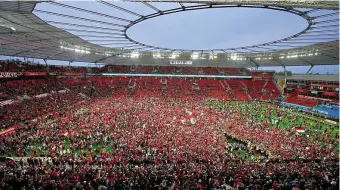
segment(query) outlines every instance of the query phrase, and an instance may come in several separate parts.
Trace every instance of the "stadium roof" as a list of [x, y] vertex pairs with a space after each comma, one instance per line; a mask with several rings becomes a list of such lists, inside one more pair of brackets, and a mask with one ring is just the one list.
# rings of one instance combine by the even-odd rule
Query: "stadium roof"
[[[39, 58], [49, 60], [56, 60], [110, 64], [141, 65], [166, 65], [171, 60], [193, 60], [193, 66], [242, 67], [293, 66], [339, 65], [339, 37], [333, 35], [339, 33], [339, 1], [263, 1], [259, 0], [255, 1], [242, 0], [234, 1], [230, 0], [210, 1], [206, 0], [184, 1], [177, 3], [178, 7], [166, 10], [160, 9], [152, 5], [151, 1], [140, 1], [146, 6], [153, 10], [153, 14], [145, 15], [117, 6], [114, 2], [99, 0], [95, 2], [136, 16], [136, 21], [96, 12], [90, 9], [84, 9], [52, 1], [48, 3], [74, 11], [79, 11], [89, 14], [97, 15], [117, 21], [117, 23], [100, 20], [92, 20], [88, 18], [57, 13], [52, 10], [43, 10], [35, 9], [37, 2], [21, 1], [0, 1], [0, 55], [18, 57]], [[158, 47], [141, 43], [130, 38], [126, 32], [133, 25], [148, 19], [164, 15], [185, 11], [216, 8], [228, 8], [231, 7], [242, 7], [270, 9], [288, 12], [300, 16], [308, 22], [308, 26], [302, 31], [294, 35], [276, 41], [250, 46], [221, 49], [174, 49]], [[92, 31], [91, 36], [99, 40], [108, 34], [118, 46], [120, 43], [123, 47], [107, 47], [84, 40], [84, 36], [77, 36], [66, 30], [50, 25], [54, 24], [77, 27], [77, 30]], [[61, 18], [60, 21], [44, 21], [33, 13], [49, 14]], [[77, 20], [85, 20], [89, 22], [99, 23], [109, 28], [78, 24]], [[62, 17], [73, 18], [75, 23], [62, 23]], [[327, 14], [314, 14], [324, 9], [329, 10]], [[107, 32], [111, 25], [119, 29], [110, 28], [111, 32]]]

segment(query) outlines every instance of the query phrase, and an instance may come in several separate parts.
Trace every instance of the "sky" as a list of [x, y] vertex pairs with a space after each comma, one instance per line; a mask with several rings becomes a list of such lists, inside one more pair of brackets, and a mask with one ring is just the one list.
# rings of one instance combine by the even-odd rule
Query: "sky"
[[[273, 10], [256, 9], [248, 8], [221, 8], [217, 9], [211, 9], [191, 11], [167, 15], [144, 21], [132, 27], [128, 33], [133, 38], [145, 43], [163, 47], [193, 49], [209, 49], [232, 48], [243, 46], [254, 45], [276, 40], [290, 36], [303, 30], [307, 25], [305, 20], [292, 14]], [[292, 21], [286, 23], [286, 18]]]
[[[127, 31], [128, 36], [135, 40], [147, 44], [167, 48], [199, 49], [230, 48], [260, 44], [284, 38], [295, 34], [303, 30], [307, 25], [307, 21], [298, 16], [281, 11], [249, 8], [218, 8], [213, 9], [194, 11], [189, 11], [161, 16], [144, 21], [133, 26]], [[109, 34], [104, 34], [72, 31], [78, 27], [76, 27], [53, 23], [50, 24], [64, 29], [76, 35], [104, 35], [109, 37], [102, 37], [98, 42], [98, 38], [88, 37], [80, 37], [91, 42], [108, 47], [125, 46], [123, 45], [111, 45], [113, 38], [110, 37], [118, 30], [123, 28], [101, 23], [94, 23], [86, 21], [50, 15], [39, 12], [38, 10], [48, 11], [96, 20], [100, 20], [104, 22], [124, 25], [128, 22], [114, 20], [114, 19], [61, 7], [48, 3], [39, 3], [36, 7], [33, 13], [45, 21], [49, 21], [69, 23], [109, 28], [100, 32], [106, 32]], [[138, 18], [137, 16], [114, 9], [113, 8], [94, 1], [68, 1], [62, 0], [61, 3], [105, 14], [130, 20], [134, 20]], [[111, 3], [142, 15], [154, 13], [155, 11], [141, 3], [109, 1]], [[311, 71], [322, 73], [339, 73], [339, 66], [325, 66], [321, 67], [316, 67]], [[150, 3], [158, 9], [163, 9], [176, 8], [180, 6], [178, 3]], [[310, 68], [289, 67], [286, 69], [298, 73], [304, 73]], [[92, 64], [86, 63], [72, 63], [72, 65], [80, 65], [87, 66]], [[65, 64], [64, 62], [48, 61], [51, 64]], [[268, 68], [266, 69], [279, 71], [284, 68]], [[319, 11], [314, 14], [324, 14], [327, 12]], [[41, 62], [41, 60], [34, 60]]]

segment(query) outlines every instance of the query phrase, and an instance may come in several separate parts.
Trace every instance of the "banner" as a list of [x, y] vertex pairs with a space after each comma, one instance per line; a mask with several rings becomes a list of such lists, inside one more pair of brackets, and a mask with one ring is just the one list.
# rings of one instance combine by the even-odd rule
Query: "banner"
[[339, 110], [333, 109], [322, 105], [320, 106], [315, 106], [313, 109], [313, 111], [327, 115], [330, 117], [334, 117], [339, 118]]
[[275, 73], [276, 72], [266, 71], [254, 71], [250, 72], [250, 73], [253, 79], [272, 79]]
[[0, 72], [0, 78], [15, 78], [21, 75], [19, 74], [21, 73], [14, 72]]
[[326, 87], [336, 87], [334, 88], [339, 87], [339, 84], [323, 84], [315, 83], [311, 83], [311, 86], [315, 86]]
[[303, 93], [303, 89], [301, 89], [297, 88], [296, 91], [298, 93]]
[[294, 85], [299, 83], [295, 81], [294, 81], [287, 81], [286, 83], [289, 85]]
[[312, 108], [309, 107], [296, 104], [289, 103], [285, 102], [281, 102], [280, 105], [288, 107], [292, 107], [303, 110], [309, 110]]
[[277, 81], [278, 85], [279, 87], [280, 85], [281, 89], [284, 89], [286, 86], [286, 79], [278, 79], [278, 83]]
[[301, 93], [308, 93], [309, 90], [307, 89], [298, 89], [300, 88], [296, 89], [296, 92]]
[[300, 127], [296, 127], [295, 130], [296, 132], [303, 133], [305, 132], [305, 129]]
[[24, 76], [45, 76], [48, 74], [45, 72], [26, 72], [25, 71]]
[[328, 101], [328, 102], [332, 101], [329, 99], [321, 98], [308, 96], [298, 95], [299, 98], [311, 99], [316, 100]]
[[338, 124], [338, 122], [326, 119], [325, 121], [336, 125]]
[[50, 95], [49, 93], [42, 93], [44, 94], [40, 94], [33, 97], [39, 98], [46, 97]]
[[21, 100], [7, 100], [0, 102], [0, 107], [3, 106], [13, 104], [17, 104], [21, 103]]
[[87, 73], [88, 76], [100, 76], [102, 74], [100, 73]]
[[61, 75], [66, 76], [84, 76], [84, 73], [80, 72], [62, 72]]
[[272, 76], [252, 76], [253, 79], [271, 79], [274, 77]]
[[273, 118], [271, 123], [273, 124], [277, 124], [278, 122], [277, 118], [276, 120], [274, 119]]
[[324, 93], [323, 91], [323, 95], [336, 97], [338, 93], [336, 92], [329, 92], [325, 91]]
[[321, 110], [315, 107], [314, 106], [313, 111], [323, 114], [328, 115], [328, 112], [324, 110]]
[[172, 65], [192, 65], [193, 62], [192, 61], [180, 60], [171, 60], [170, 63]]
[[8, 129], [0, 132], [0, 137], [4, 136], [8, 134], [10, 134], [14, 132], [15, 132], [16, 128], [14, 127], [12, 127]]

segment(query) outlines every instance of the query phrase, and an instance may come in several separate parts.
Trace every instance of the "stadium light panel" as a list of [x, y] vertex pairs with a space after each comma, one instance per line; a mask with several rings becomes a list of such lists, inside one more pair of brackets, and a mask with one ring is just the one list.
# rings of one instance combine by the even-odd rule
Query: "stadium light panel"
[[95, 55], [99, 55], [112, 56], [112, 54], [110, 53], [97, 53], [99, 52], [95, 53]]
[[89, 54], [90, 52], [86, 50], [82, 49], [75, 48], [74, 51], [78, 53], [82, 53]]
[[239, 58], [238, 54], [231, 54], [230, 57], [231, 60], [246, 60], [246, 58], [240, 57]]
[[179, 53], [173, 52], [170, 57], [171, 59], [175, 59], [179, 57]]
[[82, 49], [76, 48], [71, 48], [63, 46], [60, 46], [61, 49], [64, 49], [74, 51], [78, 53], [81, 53], [90, 54], [90, 51]]
[[153, 58], [163, 58], [161, 54], [158, 52], [157, 53], [153, 53]]
[[194, 59], [194, 60], [199, 58], [199, 53], [192, 53], [191, 58]]
[[216, 53], [213, 53], [209, 54], [209, 59], [212, 59], [210, 60], [215, 59], [217, 58], [217, 54]]
[[130, 56], [132, 58], [138, 58], [139, 56], [139, 52], [132, 52]]

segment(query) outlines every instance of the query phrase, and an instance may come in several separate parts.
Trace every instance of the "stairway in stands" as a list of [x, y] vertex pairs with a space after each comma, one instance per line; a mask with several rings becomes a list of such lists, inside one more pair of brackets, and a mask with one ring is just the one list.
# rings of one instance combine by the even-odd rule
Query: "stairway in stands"
[[269, 100], [271, 98], [269, 97], [268, 99], [268, 92], [266, 88], [269, 81], [266, 81], [261, 91], [262, 93], [260, 100], [265, 101]]
[[266, 92], [263, 96], [263, 98], [262, 96], [263, 101], [274, 100], [281, 94], [281, 92], [278, 88], [274, 82], [275, 81], [268, 81], [265, 87]]
[[254, 99], [250, 96], [249, 91], [252, 89], [248, 89], [250, 88], [242, 81], [244, 80], [239, 81], [241, 82], [243, 86], [242, 89], [244, 89], [244, 93], [248, 96], [249, 100], [253, 100]]
[[241, 80], [225, 80], [228, 84], [233, 92], [234, 92], [235, 96], [237, 100], [248, 101], [250, 100], [248, 96], [245, 94], [243, 89], [242, 88], [244, 87], [242, 83], [241, 84]]
[[233, 91], [230, 87], [228, 83], [224, 80], [220, 80], [220, 83], [222, 87], [229, 95], [232, 101], [233, 100], [237, 100]]
[[259, 100], [261, 99], [263, 87], [265, 82], [264, 81], [254, 80], [243, 80], [242, 82], [247, 86], [248, 90], [248, 92], [250, 96], [253, 100]]

